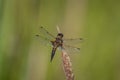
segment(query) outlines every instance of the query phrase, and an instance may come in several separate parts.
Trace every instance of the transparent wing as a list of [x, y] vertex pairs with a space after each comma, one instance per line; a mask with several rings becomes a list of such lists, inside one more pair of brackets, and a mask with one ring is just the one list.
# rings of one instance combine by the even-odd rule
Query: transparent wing
[[46, 37], [51, 40], [55, 39], [55, 37], [43, 27], [41, 25], [40, 30], [40, 35]]
[[49, 46], [53, 46], [51, 44], [51, 40], [49, 38], [41, 36], [42, 35], [36, 35], [36, 38], [39, 40], [40, 44]]
[[78, 47], [71, 46], [67, 45], [65, 45], [63, 46], [68, 53], [73, 53], [71, 54], [75, 53], [79, 53], [80, 52], [80, 48]]
[[83, 38], [78, 38], [74, 39], [63, 39], [64, 44], [67, 45], [75, 45], [81, 43], [83, 40]]

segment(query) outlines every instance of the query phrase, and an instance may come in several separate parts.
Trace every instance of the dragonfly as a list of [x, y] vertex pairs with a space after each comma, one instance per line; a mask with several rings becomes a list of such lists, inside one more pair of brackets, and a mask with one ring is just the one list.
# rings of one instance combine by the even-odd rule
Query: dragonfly
[[82, 38], [72, 39], [66, 39], [62, 38], [64, 37], [63, 33], [60, 32], [59, 28], [57, 28], [58, 32], [56, 37], [45, 29], [42, 25], [40, 28], [40, 34], [35, 35], [40, 38], [41, 41], [42, 39], [41, 43], [48, 42], [46, 43], [50, 43], [51, 46], [52, 44], [51, 60], [50, 58], [51, 63], [55, 55], [57, 48], [64, 49], [71, 52], [71, 50], [74, 51], [78, 51], [79, 53], [80, 49], [79, 47], [75, 47], [68, 44], [70, 43], [74, 43], [72, 44], [77, 43], [78, 43], [82, 41], [83, 39]]

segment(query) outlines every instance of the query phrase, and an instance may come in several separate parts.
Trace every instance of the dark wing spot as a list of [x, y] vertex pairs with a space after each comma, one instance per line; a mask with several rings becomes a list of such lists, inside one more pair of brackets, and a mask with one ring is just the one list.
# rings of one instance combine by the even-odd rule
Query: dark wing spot
[[80, 48], [76, 48], [79, 50], [80, 50]]
[[83, 40], [83, 38], [78, 38], [81, 40]]
[[42, 26], [39, 28], [44, 28]]
[[34, 35], [38, 37], [40, 36], [38, 35]]

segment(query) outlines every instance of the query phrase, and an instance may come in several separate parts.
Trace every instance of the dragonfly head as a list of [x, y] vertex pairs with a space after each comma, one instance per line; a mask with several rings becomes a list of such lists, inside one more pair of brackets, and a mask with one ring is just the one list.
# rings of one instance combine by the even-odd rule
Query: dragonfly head
[[62, 38], [63, 36], [63, 34], [62, 33], [58, 33], [57, 37], [58, 36]]

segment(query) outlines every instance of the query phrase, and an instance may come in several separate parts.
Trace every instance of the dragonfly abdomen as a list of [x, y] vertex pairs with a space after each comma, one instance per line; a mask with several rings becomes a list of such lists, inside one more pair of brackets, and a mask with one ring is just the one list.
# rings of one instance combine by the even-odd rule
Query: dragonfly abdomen
[[53, 59], [56, 51], [57, 47], [53, 47], [52, 50], [51, 57], [51, 61], [50, 59], [51, 63]]

